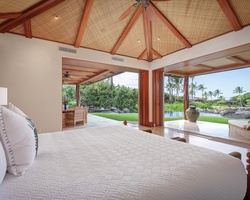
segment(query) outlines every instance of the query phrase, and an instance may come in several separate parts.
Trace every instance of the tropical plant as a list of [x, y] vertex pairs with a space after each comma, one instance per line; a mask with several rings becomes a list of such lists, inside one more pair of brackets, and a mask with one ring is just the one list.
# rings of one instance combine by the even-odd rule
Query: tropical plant
[[175, 98], [175, 102], [179, 96], [179, 92], [182, 91], [183, 85], [183, 78], [181, 77], [175, 77], [177, 76], [173, 77], [174, 86], [176, 93]]
[[212, 101], [212, 97], [214, 96], [214, 94], [212, 91], [208, 91], [208, 95], [211, 99]]
[[223, 94], [219, 89], [216, 89], [213, 94], [213, 95], [219, 99], [219, 97], [222, 93]]
[[204, 90], [208, 88], [204, 87], [204, 84], [200, 84], [199, 86], [198, 84], [198, 90], [201, 90], [202, 94], [202, 99], [204, 99]]
[[246, 91], [243, 90], [243, 87], [237, 86], [239, 87], [237, 87], [233, 90], [233, 94], [234, 93], [238, 94], [237, 100], [240, 102], [240, 106], [242, 106], [242, 98], [241, 94]]
[[191, 99], [194, 100], [195, 98], [196, 92], [198, 88], [198, 86], [196, 82], [195, 83], [191, 83], [189, 87], [190, 87], [190, 92], [189, 92], [191, 96]]
[[174, 85], [172, 81], [172, 77], [170, 76], [168, 76], [168, 82], [167, 82], [165, 87], [168, 91], [169, 97], [169, 103], [172, 103], [173, 101], [173, 97], [172, 99], [173, 95]]

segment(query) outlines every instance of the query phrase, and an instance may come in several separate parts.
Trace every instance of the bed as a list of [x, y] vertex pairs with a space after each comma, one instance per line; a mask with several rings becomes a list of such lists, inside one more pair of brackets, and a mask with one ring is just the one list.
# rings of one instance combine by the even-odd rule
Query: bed
[[109, 125], [111, 126], [96, 127], [60, 132], [39, 134], [39, 140], [38, 153], [32, 165], [28, 167], [22, 175], [17, 177], [7, 172], [0, 187], [0, 200], [21, 200], [52, 199], [69, 200], [73, 199], [100, 200], [164, 200], [225, 200], [243, 200], [247, 189], [247, 176], [243, 163], [238, 159], [228, 155], [215, 151], [180, 142], [138, 130], [134, 128], [121, 125]]

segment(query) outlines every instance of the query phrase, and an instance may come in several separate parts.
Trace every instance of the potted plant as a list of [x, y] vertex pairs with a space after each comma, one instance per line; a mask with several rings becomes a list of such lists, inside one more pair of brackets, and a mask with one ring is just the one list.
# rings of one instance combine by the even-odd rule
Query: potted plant
[[63, 109], [66, 110], [67, 110], [68, 99], [65, 97], [63, 97], [63, 102], [62, 100], [63, 105]]

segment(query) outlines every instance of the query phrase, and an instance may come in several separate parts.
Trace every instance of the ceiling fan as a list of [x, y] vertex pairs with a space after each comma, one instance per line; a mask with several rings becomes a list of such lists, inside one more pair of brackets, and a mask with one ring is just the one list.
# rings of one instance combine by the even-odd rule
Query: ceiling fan
[[69, 78], [70, 76], [69, 72], [67, 70], [66, 73], [64, 75], [65, 78]]
[[150, 4], [150, 1], [160, 2], [167, 1], [172, 1], [170, 0], [137, 0], [135, 1], [137, 2], [132, 5], [125, 11], [123, 13], [118, 19], [117, 22], [119, 22], [126, 18], [129, 14], [133, 12], [138, 6], [142, 4], [144, 8], [145, 12], [147, 16], [152, 22], [156, 22], [157, 20], [156, 16], [153, 9]]

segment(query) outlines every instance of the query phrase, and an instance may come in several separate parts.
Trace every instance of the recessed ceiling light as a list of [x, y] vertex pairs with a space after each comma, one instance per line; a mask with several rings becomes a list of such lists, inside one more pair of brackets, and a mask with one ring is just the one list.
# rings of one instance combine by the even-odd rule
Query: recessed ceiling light
[[161, 40], [160, 37], [157, 37], [157, 40], [160, 41]]
[[137, 42], [140, 43], [140, 39], [138, 39]]
[[57, 15], [54, 17], [57, 21], [59, 18], [59, 16]]

